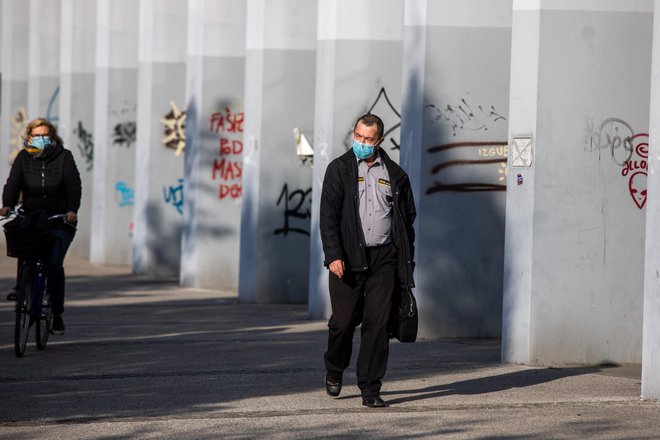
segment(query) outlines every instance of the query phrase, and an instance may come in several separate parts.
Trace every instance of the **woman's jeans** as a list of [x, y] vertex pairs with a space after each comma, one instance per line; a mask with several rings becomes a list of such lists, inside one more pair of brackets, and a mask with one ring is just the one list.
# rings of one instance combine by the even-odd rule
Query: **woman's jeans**
[[63, 263], [66, 253], [73, 239], [71, 234], [61, 229], [53, 228], [52, 232], [55, 238], [51, 255], [48, 264], [48, 268], [47, 289], [50, 297], [53, 315], [61, 315], [64, 311], [65, 277]]

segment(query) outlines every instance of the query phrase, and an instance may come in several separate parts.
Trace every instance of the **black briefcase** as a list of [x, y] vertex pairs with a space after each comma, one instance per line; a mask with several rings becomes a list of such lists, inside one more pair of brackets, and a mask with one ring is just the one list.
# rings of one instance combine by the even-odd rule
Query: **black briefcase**
[[416, 300], [410, 288], [402, 289], [398, 302], [394, 301], [390, 318], [390, 336], [398, 340], [403, 343], [411, 343], [416, 341], [418, 329], [418, 312]]

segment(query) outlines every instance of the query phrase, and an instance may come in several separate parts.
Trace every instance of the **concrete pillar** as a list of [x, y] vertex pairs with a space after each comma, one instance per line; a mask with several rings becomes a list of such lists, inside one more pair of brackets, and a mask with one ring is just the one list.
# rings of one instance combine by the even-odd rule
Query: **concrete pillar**
[[241, 177], [244, 123], [243, 98], [245, 67], [245, 35], [246, 3], [242, 0], [189, 0], [188, 31], [188, 53], [186, 99], [187, 105], [185, 171], [185, 191], [182, 239], [181, 279], [182, 285], [206, 288], [237, 290], [238, 283], [241, 195]]
[[245, 100], [245, 130], [246, 148], [243, 163], [243, 212], [241, 225], [239, 299], [243, 301], [266, 303], [270, 302], [307, 303], [312, 170], [310, 161], [303, 163], [297, 156], [294, 129], [311, 139], [314, 120], [314, 94], [317, 3], [305, 0], [248, 0]]
[[564, 364], [635, 363], [641, 362], [645, 205], [652, 19], [652, 1], [646, 0], [623, 2], [603, 2], [592, 0], [562, 2], [513, 0], [513, 8], [508, 189], [507, 194], [502, 343], [502, 360], [508, 362], [548, 365]]
[[29, 3], [21, 0], [2, 0], [1, 44], [2, 48], [1, 116], [0, 121], [0, 182], [4, 185], [9, 173], [10, 165], [23, 143], [21, 135], [27, 121], [27, 101], [29, 50], [28, 37]]
[[59, 118], [57, 112], [59, 105], [58, 101], [60, 88], [59, 80], [60, 66], [60, 22], [61, 16], [60, 12], [61, 0], [29, 0], [29, 55], [28, 66], [28, 94], [27, 113], [30, 120], [39, 117], [45, 117], [57, 126]]
[[401, 161], [413, 184], [418, 216], [416, 227], [416, 290], [420, 314], [419, 336], [424, 337], [499, 337], [501, 329], [502, 277], [503, 260], [511, 29], [511, 0], [430, 1], [410, 0], [405, 3], [403, 107]]
[[185, 93], [187, 18], [188, 0], [140, 0], [140, 13], [136, 160], [133, 267], [135, 273], [178, 277], [180, 265], [181, 225], [183, 210], [183, 174], [185, 138]]
[[646, 239], [644, 291], [642, 366], [642, 398], [647, 399], [660, 400], [660, 377], [657, 373], [660, 368], [660, 277], [659, 273], [660, 263], [660, 234], [657, 230], [660, 223], [660, 170], [660, 16], [660, 0], [654, 0], [654, 9], [651, 82], [650, 99], [649, 148], [648, 158], [649, 172], [647, 180], [648, 196], [646, 207]]
[[91, 237], [90, 258], [94, 264], [130, 265], [132, 261], [133, 211], [135, 200], [134, 173], [135, 169], [138, 35], [138, 14], [139, 2], [132, 0], [97, 0], [96, 71], [94, 113], [94, 167], [92, 213], [92, 227], [94, 232]]
[[[370, 111], [382, 118], [385, 125], [386, 139], [383, 145], [385, 151], [397, 162], [399, 158], [401, 95], [403, 11], [403, 0], [325, 0], [318, 3], [318, 30], [314, 138], [314, 163], [312, 193], [320, 195], [325, 170], [330, 161], [342, 154], [350, 148], [355, 120], [361, 115]], [[319, 217], [320, 197], [314, 196], [312, 202], [309, 290], [309, 313], [312, 318], [324, 318], [330, 315], [327, 272], [323, 265], [324, 258], [319, 231]]]
[[80, 219], [75, 239], [72, 244], [69, 253], [78, 257], [89, 258], [92, 227], [92, 196], [94, 145], [93, 127], [94, 121], [94, 99], [96, 28], [96, 2], [87, 0], [61, 0], [61, 33], [59, 111], [58, 129], [66, 148], [72, 151], [81, 176], [83, 190], [81, 204], [78, 214]]

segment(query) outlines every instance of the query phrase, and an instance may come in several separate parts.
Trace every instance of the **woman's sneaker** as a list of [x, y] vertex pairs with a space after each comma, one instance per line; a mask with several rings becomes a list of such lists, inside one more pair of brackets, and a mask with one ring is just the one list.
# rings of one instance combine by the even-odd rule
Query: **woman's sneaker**
[[64, 334], [65, 328], [65, 326], [62, 318], [61, 315], [53, 315], [52, 333], [56, 335], [60, 335]]

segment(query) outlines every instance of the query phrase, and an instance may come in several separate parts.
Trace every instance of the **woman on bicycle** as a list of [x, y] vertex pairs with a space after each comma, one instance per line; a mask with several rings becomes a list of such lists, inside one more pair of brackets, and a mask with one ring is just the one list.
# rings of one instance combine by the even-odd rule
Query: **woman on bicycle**
[[[81, 180], [72, 153], [63, 147], [63, 143], [57, 132], [57, 128], [44, 118], [37, 118], [28, 124], [23, 135], [25, 148], [16, 156], [2, 194], [2, 202], [3, 206], [0, 210], [0, 216], [7, 216], [10, 210], [14, 209], [22, 192], [23, 209], [27, 213], [38, 210], [44, 210], [48, 216], [64, 214], [65, 223], [76, 224], [81, 198]], [[62, 223], [53, 225], [54, 244], [48, 264], [48, 291], [51, 299], [53, 316], [53, 334], [63, 334], [65, 326], [61, 315], [64, 311], [64, 294], [65, 280], [63, 261], [75, 233], [75, 229]]]

